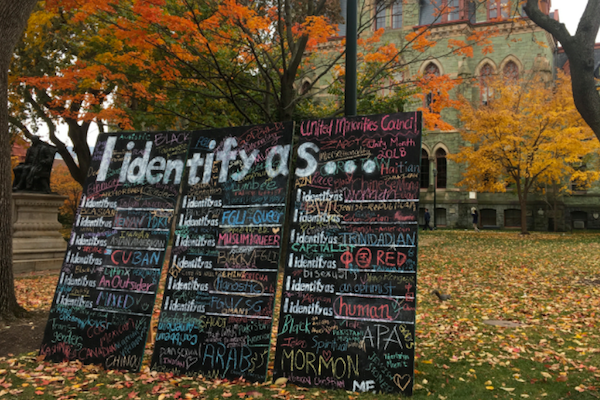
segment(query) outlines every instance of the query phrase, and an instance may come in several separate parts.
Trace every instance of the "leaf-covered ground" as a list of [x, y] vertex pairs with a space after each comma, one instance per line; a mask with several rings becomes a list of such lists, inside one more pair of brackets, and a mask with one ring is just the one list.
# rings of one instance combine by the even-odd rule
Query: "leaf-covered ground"
[[[415, 399], [589, 399], [600, 399], [600, 234], [534, 234], [523, 237], [514, 232], [433, 231], [421, 234], [419, 254]], [[38, 359], [36, 352], [0, 359], [0, 398], [119, 399], [215, 399], [232, 397], [238, 399], [276, 398], [281, 399], [397, 399], [397, 395], [376, 395], [272, 384], [252, 384], [173, 376], [149, 371], [147, 365], [153, 344], [148, 342], [146, 362], [140, 374], [104, 370], [96, 366], [85, 366], [75, 362], [55, 364]], [[20, 302], [30, 310], [49, 310], [57, 276], [17, 278], [16, 286]], [[450, 301], [441, 302], [430, 292], [434, 289], [451, 294]], [[513, 327], [489, 325], [485, 321], [501, 324], [512, 322]]]

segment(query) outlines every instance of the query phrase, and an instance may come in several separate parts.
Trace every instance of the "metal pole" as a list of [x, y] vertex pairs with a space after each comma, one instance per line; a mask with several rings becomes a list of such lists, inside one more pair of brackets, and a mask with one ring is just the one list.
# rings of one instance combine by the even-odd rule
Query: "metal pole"
[[355, 116], [357, 113], [357, 31], [357, 0], [347, 0], [346, 37], [346, 62], [345, 95], [345, 116]]
[[433, 168], [434, 182], [434, 190], [433, 209], [434, 229], [437, 229], [437, 219], [436, 202], [437, 182], [437, 169]]

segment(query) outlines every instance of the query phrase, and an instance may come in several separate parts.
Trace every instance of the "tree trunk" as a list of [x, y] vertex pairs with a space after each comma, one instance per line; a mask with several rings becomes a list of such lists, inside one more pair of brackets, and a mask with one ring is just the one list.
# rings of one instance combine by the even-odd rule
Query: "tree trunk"
[[521, 210], [521, 234], [525, 235], [529, 234], [527, 227], [527, 183], [525, 183], [522, 188], [518, 182], [517, 186], [517, 190], [518, 198]]
[[558, 185], [554, 183], [553, 187], [554, 191], [554, 198], [553, 219], [553, 231], [557, 233], [558, 221], [557, 222], [558, 215], [558, 209], [557, 211], [558, 203], [557, 199], [558, 197]]
[[7, 95], [8, 81], [8, 71], [14, 48], [27, 24], [28, 19], [37, 0], [0, 0], [0, 222], [0, 319], [22, 316], [24, 310], [17, 303], [14, 289], [12, 255], [12, 233], [13, 229], [12, 216], [12, 190], [10, 152], [11, 154], [10, 138], [8, 127], [8, 99]]

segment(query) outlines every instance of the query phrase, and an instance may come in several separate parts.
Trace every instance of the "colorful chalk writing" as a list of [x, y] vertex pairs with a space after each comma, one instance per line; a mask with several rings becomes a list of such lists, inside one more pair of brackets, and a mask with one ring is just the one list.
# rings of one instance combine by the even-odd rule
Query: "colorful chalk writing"
[[[253, 381], [262, 381], [266, 378], [278, 268], [287, 195], [292, 129], [291, 122], [199, 132], [192, 133], [187, 163], [189, 170], [183, 178], [182, 198], [176, 220], [175, 234], [151, 366], [155, 370], [218, 378], [243, 378]], [[133, 213], [130, 218], [134, 220], [143, 216]]]
[[274, 379], [285, 376], [290, 383], [356, 391], [372, 391], [412, 393], [413, 382], [417, 257], [417, 222], [421, 134], [421, 115], [417, 112], [400, 114], [306, 121], [300, 122], [300, 137], [292, 196], [295, 202], [284, 274], [282, 301], [278, 328], [274, 370]]
[[55, 361], [72, 360], [101, 364], [110, 369], [139, 370], [141, 363], [171, 227], [189, 142], [190, 134], [185, 132], [165, 133], [104, 134], [99, 136], [61, 272], [40, 352], [47, 359]]

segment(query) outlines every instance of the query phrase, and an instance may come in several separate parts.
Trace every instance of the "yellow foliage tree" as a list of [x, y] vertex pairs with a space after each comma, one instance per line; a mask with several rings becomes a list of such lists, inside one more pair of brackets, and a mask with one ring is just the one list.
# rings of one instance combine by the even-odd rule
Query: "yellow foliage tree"
[[469, 144], [457, 154], [449, 156], [450, 160], [467, 164], [462, 180], [457, 184], [476, 191], [503, 192], [511, 185], [516, 191], [521, 209], [521, 233], [527, 234], [526, 213], [528, 196], [538, 184], [545, 183], [567, 182], [574, 178], [581, 184], [599, 179], [599, 173], [595, 171], [579, 172], [575, 167], [581, 158], [592, 153], [598, 154], [599, 143], [591, 130], [578, 114], [573, 102], [569, 77], [560, 72], [552, 85], [535, 76], [525, 80], [511, 80], [500, 78], [488, 81], [485, 89], [490, 96], [487, 105], [474, 105], [462, 98], [458, 109], [462, 125], [461, 132], [463, 139]]

